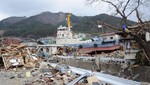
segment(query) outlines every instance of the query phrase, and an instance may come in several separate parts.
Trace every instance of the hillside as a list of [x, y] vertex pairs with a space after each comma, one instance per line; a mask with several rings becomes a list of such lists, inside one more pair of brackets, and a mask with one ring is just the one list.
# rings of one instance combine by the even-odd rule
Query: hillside
[[[13, 20], [10, 25], [10, 23], [6, 23], [4, 26], [2, 25], [1, 24], [2, 23], [7, 20], [10, 21], [8, 20], [12, 21], [8, 18], [1, 21], [0, 22], [0, 25], [2, 29], [7, 27], [9, 29], [5, 29], [4, 37], [5, 36], [16, 36], [27, 37], [25, 36], [36, 38], [50, 36], [55, 36], [56, 34], [57, 27], [60, 25], [66, 25], [66, 19], [67, 13], [59, 12], [60, 13], [43, 12], [43, 13], [23, 19], [19, 21], [19, 17], [17, 23], [14, 19], [14, 23]], [[94, 16], [82, 16], [84, 17], [73, 15], [72, 13], [71, 19], [71, 23], [73, 27], [72, 30], [75, 32], [79, 32], [86, 33], [90, 34], [95, 35], [99, 34], [101, 31], [101, 29], [97, 27], [97, 23], [98, 19], [100, 21], [106, 22], [112, 25], [122, 27], [123, 25], [124, 24], [119, 22], [121, 22], [121, 18], [116, 17], [105, 14], [102, 14]], [[103, 28], [105, 33], [107, 30], [107, 32], [112, 31], [112, 30], [104, 28]], [[131, 24], [133, 24], [135, 22], [129, 21], [127, 21]]]
[[25, 17], [10, 17], [5, 19], [4, 18], [1, 22], [0, 20], [0, 28], [6, 28], [13, 24], [14, 24], [23, 20], [27, 18]]

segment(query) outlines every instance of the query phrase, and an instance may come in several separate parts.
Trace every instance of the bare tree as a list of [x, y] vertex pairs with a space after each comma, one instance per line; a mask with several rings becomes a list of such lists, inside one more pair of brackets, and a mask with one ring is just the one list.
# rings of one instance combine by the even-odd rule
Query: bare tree
[[[141, 7], [145, 7], [146, 9], [146, 3], [147, 5], [150, 1], [146, 0], [88, 0], [86, 1], [90, 4], [97, 3], [106, 3], [110, 5], [111, 7], [115, 9], [115, 13], [116, 15], [120, 15], [120, 18], [121, 16], [124, 23], [124, 25], [126, 25], [128, 30], [130, 31], [126, 31], [122, 29], [117, 29], [117, 27], [112, 26], [107, 23], [101, 22], [99, 23], [102, 25], [109, 28], [116, 30], [121, 31], [126, 34], [132, 36], [134, 39], [141, 47], [145, 53], [147, 55], [145, 56], [150, 62], [150, 47], [149, 43], [141, 36], [147, 31], [149, 31], [150, 23], [150, 22], [146, 21], [143, 21], [142, 16], [141, 18], [140, 11]], [[131, 17], [131, 15], [136, 17], [137, 19], [138, 20], [136, 25], [132, 26], [129, 27], [127, 23], [127, 21], [129, 17], [130, 15]], [[129, 28], [133, 28], [134, 30], [129, 29]]]

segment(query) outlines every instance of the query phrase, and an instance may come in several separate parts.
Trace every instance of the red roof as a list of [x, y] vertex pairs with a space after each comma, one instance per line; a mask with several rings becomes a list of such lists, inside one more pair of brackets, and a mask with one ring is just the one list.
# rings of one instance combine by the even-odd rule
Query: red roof
[[93, 51], [112, 51], [120, 48], [120, 45], [113, 45], [115, 46], [103, 47], [98, 47], [84, 48], [80, 48], [79, 50], [80, 54], [81, 52], [85, 53], [89, 53]]
[[2, 40], [2, 44], [5, 45], [16, 44], [20, 44], [20, 40], [16, 38], [14, 38], [8, 37], [10, 38], [5, 38]]

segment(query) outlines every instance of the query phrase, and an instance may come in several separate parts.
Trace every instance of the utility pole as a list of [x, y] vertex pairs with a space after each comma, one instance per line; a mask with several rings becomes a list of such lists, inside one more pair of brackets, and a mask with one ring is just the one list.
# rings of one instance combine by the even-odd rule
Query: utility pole
[[104, 32], [103, 29], [102, 25], [99, 24], [100, 21], [96, 21], [98, 22], [98, 28], [102, 28], [102, 34]]

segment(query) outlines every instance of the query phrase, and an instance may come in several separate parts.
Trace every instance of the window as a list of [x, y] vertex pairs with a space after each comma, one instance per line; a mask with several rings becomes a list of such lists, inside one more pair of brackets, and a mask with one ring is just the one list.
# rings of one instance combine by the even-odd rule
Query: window
[[113, 39], [113, 37], [110, 38]]

